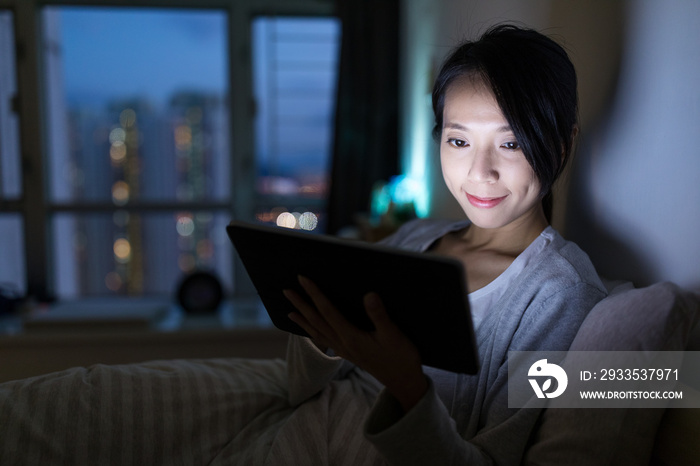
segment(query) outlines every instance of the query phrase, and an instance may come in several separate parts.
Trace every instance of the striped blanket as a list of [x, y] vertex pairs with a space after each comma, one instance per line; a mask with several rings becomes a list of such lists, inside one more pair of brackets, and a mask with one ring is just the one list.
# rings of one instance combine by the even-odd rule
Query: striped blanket
[[362, 425], [375, 396], [351, 376], [329, 382], [324, 389], [299, 404], [290, 404], [286, 364], [283, 360], [211, 359], [164, 361], [114, 366], [98, 365], [87, 368], [77, 368], [37, 377], [0, 384], [0, 465], [365, 465], [384, 464], [373, 447], [362, 435]]

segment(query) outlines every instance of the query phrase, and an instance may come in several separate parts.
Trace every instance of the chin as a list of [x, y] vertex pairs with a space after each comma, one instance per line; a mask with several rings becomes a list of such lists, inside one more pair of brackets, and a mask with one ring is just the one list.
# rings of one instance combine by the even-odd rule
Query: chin
[[488, 229], [497, 229], [507, 225], [501, 222], [488, 222], [472, 221], [471, 223], [479, 228], [487, 230]]

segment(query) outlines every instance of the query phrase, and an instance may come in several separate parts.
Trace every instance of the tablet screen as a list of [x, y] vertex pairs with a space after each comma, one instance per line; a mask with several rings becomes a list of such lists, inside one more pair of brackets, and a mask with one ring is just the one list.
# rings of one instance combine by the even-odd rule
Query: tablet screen
[[295, 309], [282, 293], [283, 289], [293, 289], [305, 295], [296, 277], [303, 275], [314, 281], [345, 317], [360, 328], [371, 330], [372, 325], [364, 310], [363, 299], [365, 294], [372, 291], [378, 293], [384, 303], [390, 317], [418, 348], [424, 365], [459, 373], [476, 373], [478, 362], [466, 287], [465, 273], [462, 264], [453, 259], [432, 254], [411, 252], [389, 247], [293, 230], [234, 221], [227, 228], [227, 232], [274, 325], [285, 331], [306, 336], [304, 331], [286, 316]]

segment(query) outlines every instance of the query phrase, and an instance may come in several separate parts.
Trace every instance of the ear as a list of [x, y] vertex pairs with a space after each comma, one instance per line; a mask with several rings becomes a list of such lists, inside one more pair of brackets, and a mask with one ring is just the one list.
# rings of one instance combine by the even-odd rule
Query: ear
[[572, 132], [571, 138], [572, 146], [572, 148], [579, 132], [579, 128], [578, 125], [574, 125]]

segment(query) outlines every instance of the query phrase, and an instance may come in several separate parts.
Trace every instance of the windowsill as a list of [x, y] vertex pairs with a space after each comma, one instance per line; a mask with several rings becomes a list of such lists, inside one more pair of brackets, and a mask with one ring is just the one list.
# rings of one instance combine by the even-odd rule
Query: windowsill
[[[281, 358], [285, 356], [288, 335], [272, 325], [258, 298], [251, 300], [235, 300], [224, 303], [216, 313], [208, 315], [187, 315], [177, 306], [167, 300], [116, 300], [118, 304], [128, 304], [134, 307], [162, 303], [168, 311], [154, 326], [120, 325], [107, 325], [67, 326], [58, 324], [49, 328], [24, 329], [20, 317], [0, 318], [0, 325], [0, 382], [34, 376], [76, 367], [88, 367], [95, 364], [125, 364], [168, 359], [247, 358]], [[99, 300], [81, 300], [78, 304], [82, 306], [96, 304]], [[114, 304], [115, 300], [107, 300], [110, 307]]]
[[258, 297], [230, 299], [223, 301], [217, 310], [207, 313], [188, 314], [178, 304], [167, 298], [88, 298], [63, 302], [50, 306], [45, 305], [35, 306], [30, 310], [8, 316], [0, 316], [0, 338], [18, 335], [60, 335], [93, 333], [108, 334], [150, 331], [151, 332], [167, 332], [266, 329], [274, 327]]

